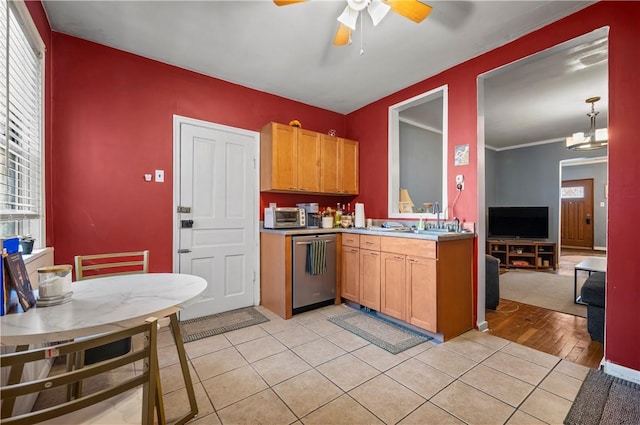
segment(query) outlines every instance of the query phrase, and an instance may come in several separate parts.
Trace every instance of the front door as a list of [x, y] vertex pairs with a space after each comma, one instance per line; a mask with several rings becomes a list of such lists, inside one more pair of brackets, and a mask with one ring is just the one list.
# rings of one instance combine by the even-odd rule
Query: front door
[[205, 279], [209, 285], [199, 300], [179, 312], [179, 319], [186, 320], [256, 304], [256, 267], [258, 231], [257, 202], [257, 172], [255, 168], [255, 161], [258, 143], [258, 133], [175, 116], [174, 122], [176, 145], [175, 173], [176, 231], [176, 259], [174, 268], [176, 272], [196, 275]]
[[593, 179], [583, 179], [581, 180], [568, 180], [562, 182], [561, 197], [561, 247], [585, 248], [593, 249], [594, 228], [593, 205]]

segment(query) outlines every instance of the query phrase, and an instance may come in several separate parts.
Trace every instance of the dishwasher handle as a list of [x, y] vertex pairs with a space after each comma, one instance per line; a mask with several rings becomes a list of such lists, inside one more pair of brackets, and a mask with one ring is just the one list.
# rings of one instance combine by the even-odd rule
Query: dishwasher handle
[[[309, 245], [312, 243], [309, 241], [305, 242], [295, 242], [296, 245]], [[326, 240], [326, 243], [333, 243], [336, 241], [334, 240]]]

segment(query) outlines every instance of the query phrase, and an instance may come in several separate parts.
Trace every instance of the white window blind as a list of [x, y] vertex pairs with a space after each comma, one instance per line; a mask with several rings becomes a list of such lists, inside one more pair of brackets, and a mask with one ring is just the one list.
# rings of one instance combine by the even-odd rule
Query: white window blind
[[1, 1], [0, 6], [0, 195], [0, 220], [4, 237], [9, 233], [27, 233], [33, 220], [41, 217], [43, 208], [42, 201], [42, 67], [41, 60], [42, 54], [32, 36], [33, 31], [27, 31], [14, 2]]

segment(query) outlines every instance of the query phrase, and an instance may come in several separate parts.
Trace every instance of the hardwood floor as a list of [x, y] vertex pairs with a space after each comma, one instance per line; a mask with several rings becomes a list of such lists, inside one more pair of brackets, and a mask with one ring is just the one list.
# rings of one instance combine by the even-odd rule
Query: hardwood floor
[[[565, 359], [592, 368], [597, 368], [604, 355], [602, 343], [592, 341], [587, 331], [587, 319], [509, 300], [501, 299], [497, 311], [486, 310], [486, 317], [489, 327], [489, 333], [497, 336]], [[573, 266], [587, 256], [602, 256], [607, 254], [600, 251], [563, 250], [560, 257], [559, 268], [556, 273], [573, 275]]]
[[531, 348], [554, 355], [581, 365], [593, 368], [597, 368], [603, 357], [603, 347], [601, 343], [592, 341], [587, 331], [587, 319], [513, 301], [501, 299], [497, 311], [486, 310], [486, 319], [489, 325], [489, 333]]

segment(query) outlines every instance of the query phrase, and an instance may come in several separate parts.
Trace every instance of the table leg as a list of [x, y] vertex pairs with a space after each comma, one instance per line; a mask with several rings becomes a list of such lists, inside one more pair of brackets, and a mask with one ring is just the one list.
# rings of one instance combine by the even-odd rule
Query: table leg
[[[585, 305], [587, 304], [581, 301], [581, 297], [578, 297], [577, 292], [577, 274], [579, 269], [575, 268], [574, 269], [574, 303], [577, 304], [581, 305]], [[590, 276], [590, 271], [589, 274]]]
[[198, 412], [197, 404], [193, 385], [190, 374], [189, 367], [184, 346], [177, 316], [177, 313], [173, 313], [170, 317], [170, 325], [174, 340], [177, 350], [189, 402], [190, 410], [186, 415], [176, 422], [176, 425], [180, 425], [184, 424], [192, 418], [196, 416]]
[[573, 299], [574, 303], [578, 304], [577, 293], [577, 274], [578, 270], [574, 268], [574, 295]]

